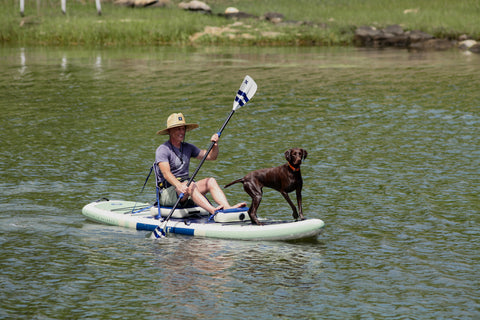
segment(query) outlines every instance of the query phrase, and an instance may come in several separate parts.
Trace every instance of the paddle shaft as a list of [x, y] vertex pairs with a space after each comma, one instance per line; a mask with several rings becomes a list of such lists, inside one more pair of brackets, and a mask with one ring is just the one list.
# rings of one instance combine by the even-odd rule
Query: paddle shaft
[[[160, 229], [161, 234], [165, 236], [165, 228], [167, 223], [173, 214], [175, 210], [179, 204], [184, 195], [185, 194], [181, 193], [178, 198], [174, 206], [173, 206], [171, 210], [160, 226], [155, 229]], [[189, 179], [187, 183], [187, 189], [193, 181], [206, 159], [215, 144], [216, 143], [212, 141], [206, 153], [197, 167], [193, 174]], [[219, 131], [217, 133], [219, 137], [220, 137], [224, 129], [230, 120], [233, 115], [235, 111], [236, 110], [232, 110]]]
[[[187, 184], [187, 188], [189, 186], [198, 172], [205, 161], [208, 155], [212, 149], [215, 144], [216, 143], [212, 141], [205, 155], [197, 167], [192, 176], [189, 180]], [[233, 115], [235, 111], [233, 110], [232, 110], [227, 118], [221, 128], [217, 133], [218, 136], [220, 137], [224, 129]]]

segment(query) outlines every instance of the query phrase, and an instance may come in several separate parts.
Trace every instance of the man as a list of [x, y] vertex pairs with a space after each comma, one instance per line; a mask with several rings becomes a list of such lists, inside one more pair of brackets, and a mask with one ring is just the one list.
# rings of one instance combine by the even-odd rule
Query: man
[[[205, 155], [207, 150], [200, 149], [192, 144], [184, 142], [186, 132], [198, 128], [198, 124], [187, 124], [182, 113], [172, 113], [167, 120], [167, 127], [157, 132], [160, 135], [169, 135], [169, 139], [157, 148], [155, 159], [155, 166], [156, 182], [160, 189], [159, 204], [163, 206], [174, 206], [178, 198], [178, 194], [184, 193], [179, 205], [185, 205], [190, 198], [195, 204], [203, 208], [212, 214], [221, 209], [235, 208], [246, 206], [246, 203], [240, 203], [232, 207], [228, 202], [225, 195], [215, 179], [211, 177], [194, 182], [193, 181], [187, 189], [189, 170], [190, 158], [202, 159]], [[216, 160], [219, 153], [218, 142], [219, 138], [217, 133], [210, 138], [214, 145], [207, 157], [206, 160]], [[205, 197], [206, 193], [210, 193], [213, 199], [219, 205], [215, 208]]]

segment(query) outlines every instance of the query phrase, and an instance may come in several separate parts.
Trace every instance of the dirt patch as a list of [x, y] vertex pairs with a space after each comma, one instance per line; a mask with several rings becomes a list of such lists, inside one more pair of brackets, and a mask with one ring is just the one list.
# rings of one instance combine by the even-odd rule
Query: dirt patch
[[247, 25], [242, 22], [238, 22], [225, 26], [221, 27], [209, 26], [205, 27], [202, 32], [198, 32], [194, 34], [190, 37], [190, 42], [195, 42], [205, 36], [231, 39], [229, 40], [240, 39], [251, 40], [257, 38], [257, 34], [259, 36], [273, 38], [278, 37], [282, 35], [280, 32], [262, 31], [252, 27], [251, 25]]

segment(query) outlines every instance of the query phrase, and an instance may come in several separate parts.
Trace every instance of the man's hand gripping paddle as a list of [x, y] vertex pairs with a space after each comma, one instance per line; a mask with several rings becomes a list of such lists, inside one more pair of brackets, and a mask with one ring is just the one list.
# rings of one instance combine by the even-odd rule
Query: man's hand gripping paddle
[[[233, 103], [233, 107], [232, 110], [219, 131], [217, 133], [219, 137], [220, 137], [224, 129], [233, 115], [237, 109], [244, 106], [254, 95], [257, 89], [257, 85], [251, 77], [247, 75], [244, 79], [239, 90], [238, 91]], [[165, 237], [168, 231], [167, 224], [184, 195], [185, 194], [181, 193], [178, 198], [175, 204], [172, 208], [168, 215], [156, 229], [152, 233], [150, 237], [152, 239], [156, 239]], [[215, 143], [212, 141], [206, 153], [191, 177], [189, 179], [187, 183], [187, 189], [193, 181], [196, 175], [205, 161], [208, 155], [212, 149]]]

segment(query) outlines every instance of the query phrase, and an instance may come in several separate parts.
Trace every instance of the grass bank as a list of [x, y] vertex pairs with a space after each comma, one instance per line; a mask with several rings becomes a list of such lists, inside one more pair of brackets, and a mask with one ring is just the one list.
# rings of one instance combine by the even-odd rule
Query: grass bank
[[[171, 0], [167, 7], [130, 8], [116, 5], [110, 1], [102, 3], [102, 15], [97, 15], [94, 0], [70, 0], [67, 4], [66, 15], [61, 12], [60, 1], [40, 0], [26, 0], [24, 17], [20, 16], [19, 0], [0, 0], [0, 43], [14, 45], [111, 46], [172, 45], [330, 45], [352, 45], [354, 32], [357, 27], [364, 25], [374, 26], [380, 28], [397, 23], [407, 30], [421, 30], [439, 38], [457, 39], [463, 33], [476, 40], [480, 40], [480, 25], [477, 20], [480, 15], [480, 1], [474, 0], [319, 0], [210, 0], [205, 1], [212, 9], [212, 14], [208, 15], [199, 13], [184, 11], [178, 8], [179, 0]], [[269, 12], [277, 12], [283, 14], [288, 23], [276, 24], [260, 19], [248, 19], [236, 21], [219, 16], [228, 7], [233, 6], [244, 12], [260, 17]]]

